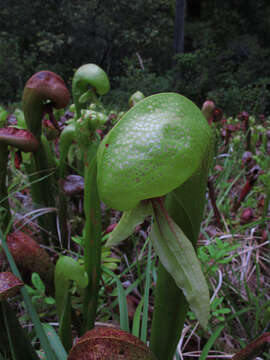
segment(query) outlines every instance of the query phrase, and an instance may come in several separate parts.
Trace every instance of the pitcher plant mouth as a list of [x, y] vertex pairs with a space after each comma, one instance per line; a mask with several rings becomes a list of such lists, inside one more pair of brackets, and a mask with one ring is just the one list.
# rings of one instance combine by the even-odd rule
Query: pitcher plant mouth
[[47, 108], [53, 107], [57, 109], [65, 108], [68, 104], [70, 99], [70, 94], [63, 79], [55, 73], [50, 71], [40, 71], [32, 76], [26, 83], [23, 94], [23, 109], [28, 129], [38, 138], [41, 136], [42, 123], [42, 119], [44, 112]]
[[36, 138], [30, 131], [22, 129], [20, 129], [12, 127], [8, 127], [6, 128], [0, 128], [0, 143], [13, 146], [19, 149], [24, 152], [33, 152], [37, 150], [39, 146], [39, 142]]
[[6, 182], [9, 153], [9, 146], [15, 147], [18, 150], [15, 155], [15, 165], [16, 167], [20, 165], [20, 151], [29, 152], [35, 152], [39, 147], [39, 142], [35, 136], [31, 132], [27, 130], [20, 129], [13, 127], [7, 127], [5, 128], [0, 128], [0, 166], [1, 170], [0, 185], [0, 204], [5, 210], [4, 216], [3, 227], [10, 223], [11, 217], [11, 211], [8, 198], [8, 190]]
[[56, 109], [64, 108], [69, 102], [70, 98], [70, 94], [66, 87], [64, 80], [60, 76], [53, 72], [45, 70], [47, 71], [41, 71], [34, 74], [26, 83], [25, 88], [30, 90], [35, 90], [39, 95], [40, 100], [43, 101], [50, 100], [53, 104]]
[[108, 77], [106, 73], [102, 68], [95, 64], [85, 64], [78, 68], [73, 77], [72, 84], [72, 91], [76, 112], [76, 116], [78, 119], [81, 115], [81, 110], [85, 107], [84, 103], [88, 101], [92, 101], [100, 104], [97, 98], [97, 94], [99, 96], [104, 95], [109, 92], [110, 88], [110, 82]]

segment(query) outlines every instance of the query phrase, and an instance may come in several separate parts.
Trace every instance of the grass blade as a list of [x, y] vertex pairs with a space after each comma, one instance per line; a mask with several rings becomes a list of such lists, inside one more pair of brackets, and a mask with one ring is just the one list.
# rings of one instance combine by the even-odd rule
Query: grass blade
[[[130, 293], [131, 293], [133, 289], [137, 288], [142, 281], [144, 280], [145, 276], [145, 274], [143, 273], [140, 278], [136, 279], [128, 288], [124, 290], [126, 296]], [[103, 271], [109, 275], [113, 278], [112, 284], [118, 281], [116, 280], [119, 279], [119, 276], [115, 275], [111, 270], [105, 267], [103, 267]], [[117, 303], [118, 299], [116, 299], [112, 302], [111, 306], [114, 307], [118, 304]]]
[[127, 302], [124, 289], [119, 279], [117, 279], [118, 300], [119, 305], [120, 321], [120, 326], [122, 330], [130, 332], [129, 331], [129, 324], [128, 311]]
[[42, 323], [43, 330], [44, 330], [47, 336], [50, 343], [51, 347], [57, 355], [59, 359], [66, 360], [67, 358], [67, 353], [59, 337], [54, 329], [51, 325], [46, 323]]
[[[220, 334], [223, 329], [224, 329], [225, 325], [226, 324], [220, 324], [211, 336], [205, 345], [200, 356], [199, 360], [206, 360], [209, 352], [211, 348]], [[226, 322], [228, 323], [228, 322], [237, 317], [249, 311], [251, 309], [249, 308], [245, 309], [244, 309], [228, 317]]]
[[225, 325], [223, 324], [217, 327], [217, 328], [211, 336], [204, 347], [199, 359], [200, 360], [204, 360], [206, 359], [211, 348], [222, 331], [224, 329]]
[[140, 328], [141, 316], [143, 304], [143, 300], [145, 300], [142, 298], [136, 309], [133, 319], [132, 334], [137, 337], [139, 338], [140, 334]]
[[147, 259], [146, 276], [144, 299], [143, 314], [142, 321], [141, 336], [141, 340], [146, 343], [147, 339], [147, 331], [148, 317], [149, 297], [150, 287], [151, 267], [151, 248], [152, 250], [151, 242], [149, 242], [148, 245], [148, 255]]
[[19, 359], [24, 360], [39, 360], [38, 356], [33, 347], [25, 331], [20, 324], [18, 320], [14, 310], [9, 306], [8, 302], [2, 300], [1, 305], [1, 309], [7, 334], [9, 346], [11, 354], [12, 359], [15, 360]]

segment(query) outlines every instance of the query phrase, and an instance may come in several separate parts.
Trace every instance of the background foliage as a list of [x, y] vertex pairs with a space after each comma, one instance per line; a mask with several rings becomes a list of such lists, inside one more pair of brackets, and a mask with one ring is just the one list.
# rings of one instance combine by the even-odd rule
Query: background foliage
[[208, 97], [213, 99], [231, 115], [243, 109], [256, 113], [269, 112], [270, 65], [268, 60], [270, 53], [268, 45], [270, 40], [270, 4], [268, 0], [251, 1], [231, 0], [224, 2], [220, 0], [187, 0], [185, 27], [185, 40], [184, 53], [173, 57], [174, 19], [175, 0], [138, 0], [134, 2], [127, 2], [123, 0], [59, 0], [49, 1], [11, 0], [2, 3], [0, 9], [0, 79], [1, 85], [0, 102], [7, 103], [19, 101], [25, 81], [35, 72], [46, 68], [58, 73], [69, 83], [75, 69], [84, 63], [97, 63], [109, 73], [113, 86], [108, 101], [118, 100], [125, 102], [132, 92], [140, 90], [147, 95], [161, 91], [178, 91], [191, 98], [199, 105]]

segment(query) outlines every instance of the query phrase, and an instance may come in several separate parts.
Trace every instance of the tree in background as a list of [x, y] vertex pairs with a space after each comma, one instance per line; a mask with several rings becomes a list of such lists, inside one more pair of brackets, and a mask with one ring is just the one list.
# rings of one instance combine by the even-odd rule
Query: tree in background
[[186, 0], [176, 0], [175, 15], [175, 22], [174, 43], [174, 52], [175, 54], [182, 53], [184, 50], [184, 22], [185, 18]]
[[[13, 102], [20, 99], [23, 84], [35, 71], [49, 69], [58, 73], [69, 83], [75, 69], [84, 63], [93, 62], [103, 67], [109, 75], [112, 83], [111, 102], [116, 98], [126, 103], [128, 99], [129, 94], [139, 89], [147, 95], [162, 91], [177, 91], [191, 98], [200, 106], [206, 97], [210, 97], [216, 101], [230, 113], [236, 112], [244, 107], [249, 111], [270, 111], [268, 103], [270, 76], [269, 51], [270, 31], [270, 0], [187, 0], [138, 0], [134, 2], [127, 2], [123, 0], [50, 0], [46, 1], [10, 0], [2, 3], [0, 9], [0, 77], [1, 85], [0, 102]], [[185, 35], [183, 52], [183, 34]], [[178, 53], [173, 61], [174, 53]]]
[[58, 73], [66, 79], [71, 78], [75, 68], [78, 68], [81, 64], [91, 62], [99, 64], [113, 77], [124, 72], [124, 59], [134, 57], [137, 51], [145, 61], [151, 60], [156, 71], [161, 71], [169, 66], [171, 57], [173, 53], [173, 21], [170, 4], [165, 0], [139, 0], [135, 2], [128, 3], [124, 0], [82, 0], [78, 1], [62, 0], [45, 2], [37, 0], [29, 5], [29, 0], [11, 0], [0, 5], [0, 80], [6, 90], [1, 91], [1, 100], [7, 101], [11, 98], [13, 102], [16, 95], [21, 93], [22, 86], [26, 80], [33, 72], [47, 68]]

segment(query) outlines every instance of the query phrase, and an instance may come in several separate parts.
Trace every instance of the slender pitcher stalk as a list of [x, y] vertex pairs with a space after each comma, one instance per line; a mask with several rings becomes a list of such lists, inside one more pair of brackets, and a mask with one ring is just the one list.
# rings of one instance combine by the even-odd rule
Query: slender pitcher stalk
[[[50, 162], [50, 156], [48, 147], [45, 140], [42, 136], [42, 118], [49, 100], [56, 109], [64, 108], [68, 104], [70, 96], [64, 82], [61, 77], [54, 73], [49, 71], [42, 71], [33, 75], [26, 83], [23, 94], [23, 109], [28, 129], [33, 133], [40, 143], [39, 147], [33, 155], [30, 171], [34, 172], [31, 180], [36, 181], [32, 186], [32, 195], [34, 200], [37, 205], [46, 207], [55, 208], [56, 188], [56, 180], [54, 176], [55, 170], [54, 166]], [[56, 220], [56, 213], [49, 213], [39, 218], [40, 224], [43, 227], [55, 238], [57, 233]], [[49, 243], [47, 234], [43, 236], [45, 243]]]

